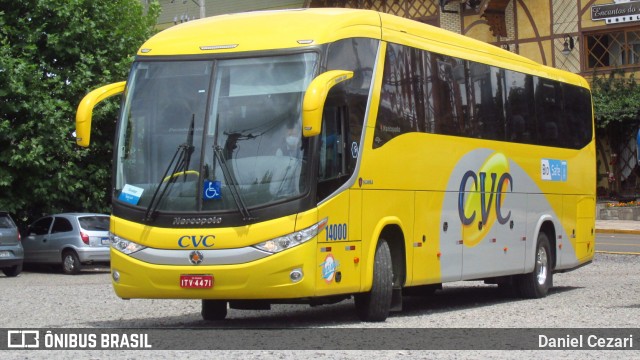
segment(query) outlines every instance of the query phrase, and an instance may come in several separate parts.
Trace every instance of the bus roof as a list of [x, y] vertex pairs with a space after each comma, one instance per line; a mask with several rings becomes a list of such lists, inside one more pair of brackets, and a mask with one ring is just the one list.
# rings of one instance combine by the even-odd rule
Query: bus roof
[[339, 8], [310, 8], [289, 10], [261, 11], [215, 16], [180, 24], [158, 33], [142, 45], [138, 52], [138, 56], [166, 56], [231, 53], [303, 47], [328, 43], [349, 37], [368, 37], [398, 43], [465, 59], [502, 67], [517, 71], [554, 79], [580, 86], [588, 87], [588, 83], [582, 77], [572, 73], [539, 64], [529, 59], [481, 41], [412, 20], [370, 10], [362, 10]]
[[[308, 9], [261, 11], [215, 16], [188, 22], [164, 30], [147, 41], [139, 50], [138, 55], [173, 55], [219, 53], [255, 51], [286, 48], [305, 47], [315, 44], [322, 44], [349, 37], [363, 37], [380, 38], [380, 18], [378, 13], [373, 11], [332, 8], [328, 9]], [[209, 47], [220, 47], [213, 50]]]

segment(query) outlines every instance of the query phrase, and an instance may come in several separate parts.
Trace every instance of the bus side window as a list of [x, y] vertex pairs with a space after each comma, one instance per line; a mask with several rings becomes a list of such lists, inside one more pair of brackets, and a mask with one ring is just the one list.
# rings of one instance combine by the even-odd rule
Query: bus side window
[[347, 110], [345, 106], [327, 106], [324, 111], [324, 115], [322, 131], [320, 137], [320, 155], [318, 179], [318, 201], [329, 195], [340, 187], [344, 181], [344, 177], [349, 175], [347, 169], [345, 145], [347, 137], [346, 128]]

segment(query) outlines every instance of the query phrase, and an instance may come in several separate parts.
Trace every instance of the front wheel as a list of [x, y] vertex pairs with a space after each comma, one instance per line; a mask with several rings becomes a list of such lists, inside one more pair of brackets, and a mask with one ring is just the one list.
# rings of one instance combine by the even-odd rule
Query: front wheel
[[73, 251], [67, 250], [69, 251], [64, 252], [62, 258], [62, 268], [65, 274], [73, 275], [78, 274], [81, 270], [81, 264], [77, 254]]
[[545, 297], [552, 285], [552, 259], [548, 237], [545, 233], [540, 232], [537, 243], [536, 252], [535, 265], [533, 271], [527, 274], [521, 275], [517, 279], [517, 284], [520, 295], [524, 298], [540, 298]]
[[355, 295], [355, 305], [357, 314], [362, 321], [375, 322], [385, 321], [388, 316], [391, 306], [393, 286], [393, 276], [391, 252], [386, 241], [380, 238], [375, 254], [372, 287], [370, 292]]
[[206, 300], [202, 299], [202, 307], [201, 314], [203, 319], [207, 321], [213, 321], [224, 320], [227, 315], [227, 302], [219, 300]]

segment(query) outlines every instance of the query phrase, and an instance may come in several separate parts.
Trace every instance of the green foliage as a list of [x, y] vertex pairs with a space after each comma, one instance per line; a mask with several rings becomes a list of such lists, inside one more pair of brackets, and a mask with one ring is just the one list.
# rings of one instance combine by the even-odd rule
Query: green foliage
[[626, 78], [623, 74], [619, 74], [614, 72], [610, 76], [594, 77], [592, 83], [592, 91], [595, 111], [596, 125], [600, 128], [605, 128], [610, 124], [616, 122], [635, 121], [640, 118], [640, 87], [633, 76]]
[[118, 106], [117, 99], [98, 107], [94, 113], [92, 145], [89, 149], [78, 148], [70, 135], [75, 129], [75, 111], [79, 102], [87, 92], [101, 85], [126, 79], [130, 65], [137, 50], [152, 33], [160, 8], [154, 1], [146, 11], [139, 0], [0, 0], [0, 57], [0, 210], [12, 212], [22, 221], [28, 221], [43, 214], [65, 211], [89, 211], [108, 212], [110, 207], [112, 145]]

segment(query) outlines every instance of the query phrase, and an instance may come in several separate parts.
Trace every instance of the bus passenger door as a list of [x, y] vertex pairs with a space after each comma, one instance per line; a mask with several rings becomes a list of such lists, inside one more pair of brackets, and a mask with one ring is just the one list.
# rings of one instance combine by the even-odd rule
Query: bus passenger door
[[317, 189], [317, 198], [319, 203], [318, 212], [319, 219], [328, 218], [327, 228], [318, 237], [318, 247], [316, 255], [316, 261], [318, 268], [316, 279], [316, 296], [355, 292], [360, 291], [360, 268], [359, 263], [362, 251], [361, 246], [361, 191], [348, 189], [342, 187], [350, 177], [347, 164], [348, 152], [345, 145], [348, 137], [347, 116], [347, 109], [343, 106], [327, 106], [325, 110], [320, 141], [318, 182]]

